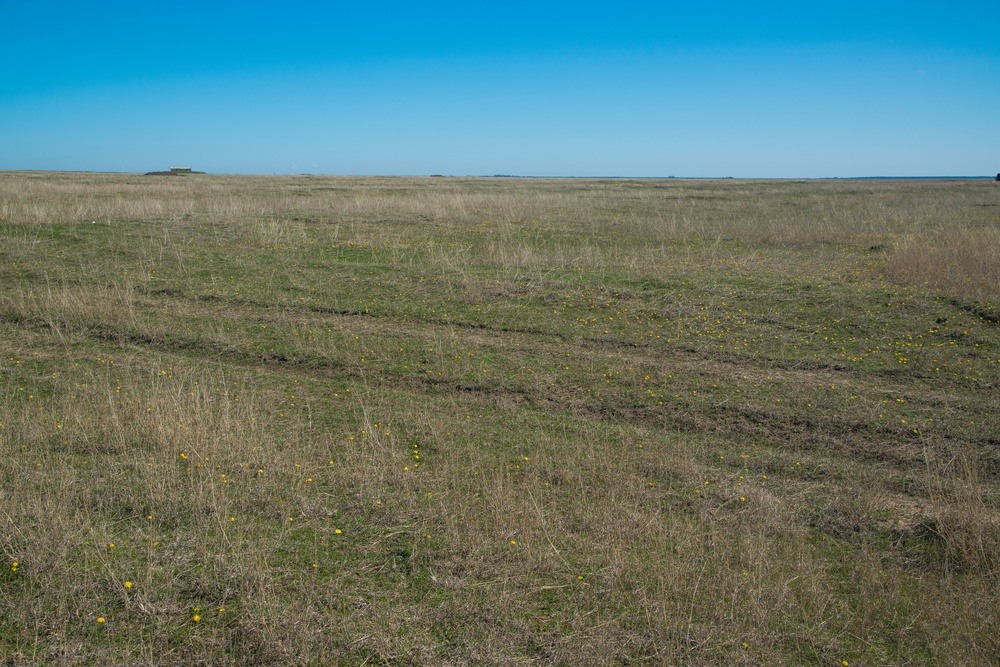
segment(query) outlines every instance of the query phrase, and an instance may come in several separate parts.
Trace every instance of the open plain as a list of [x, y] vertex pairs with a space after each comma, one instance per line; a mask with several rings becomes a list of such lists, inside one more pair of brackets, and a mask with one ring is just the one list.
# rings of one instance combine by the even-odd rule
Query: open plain
[[841, 180], [815, 181], [187, 176], [5, 172], [0, 184], [0, 664], [689, 665], [1000, 665], [1000, 184], [985, 180]]

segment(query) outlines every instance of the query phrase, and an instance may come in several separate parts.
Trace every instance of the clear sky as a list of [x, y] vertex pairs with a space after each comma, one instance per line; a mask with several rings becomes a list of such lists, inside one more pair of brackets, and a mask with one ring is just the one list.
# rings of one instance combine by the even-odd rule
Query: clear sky
[[146, 171], [181, 165], [216, 173], [415, 174], [465, 175], [821, 177], [899, 175], [985, 175], [1000, 172], [1000, 2], [980, 2], [588, 2], [376, 2], [138, 1], [1, 0], [0, 10], [0, 169]]

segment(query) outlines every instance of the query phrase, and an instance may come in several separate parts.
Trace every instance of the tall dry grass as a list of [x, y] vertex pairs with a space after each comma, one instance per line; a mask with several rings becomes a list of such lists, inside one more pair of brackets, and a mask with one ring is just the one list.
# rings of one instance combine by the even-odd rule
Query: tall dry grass
[[993, 227], [940, 230], [936, 233], [919, 233], [902, 240], [887, 261], [887, 269], [890, 275], [901, 281], [916, 285], [927, 285], [958, 297], [988, 304], [987, 309], [992, 309], [994, 317], [999, 314], [995, 311], [1000, 305], [1000, 223]]

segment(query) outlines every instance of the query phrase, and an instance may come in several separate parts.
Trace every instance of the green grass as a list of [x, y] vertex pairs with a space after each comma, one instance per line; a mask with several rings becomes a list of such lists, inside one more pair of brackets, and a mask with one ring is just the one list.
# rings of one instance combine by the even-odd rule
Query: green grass
[[1000, 431], [996, 400], [1000, 367], [997, 188], [985, 181], [744, 181], [197, 177], [169, 179], [123, 175], [10, 173], [0, 175], [0, 519], [0, 659], [11, 664], [620, 664], [1000, 664]]

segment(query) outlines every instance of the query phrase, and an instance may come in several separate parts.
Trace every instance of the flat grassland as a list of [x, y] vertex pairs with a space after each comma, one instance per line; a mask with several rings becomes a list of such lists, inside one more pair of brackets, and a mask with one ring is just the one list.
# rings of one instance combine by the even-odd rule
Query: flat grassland
[[1000, 186], [989, 181], [878, 181], [600, 180], [195, 176], [163, 178], [128, 175], [6, 172], [0, 183], [0, 664], [493, 664], [831, 665], [1000, 664]]

